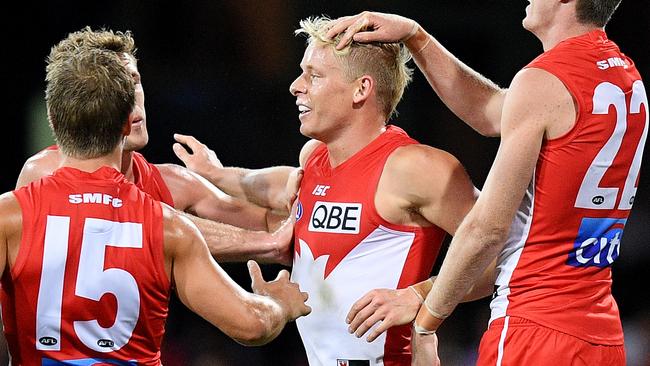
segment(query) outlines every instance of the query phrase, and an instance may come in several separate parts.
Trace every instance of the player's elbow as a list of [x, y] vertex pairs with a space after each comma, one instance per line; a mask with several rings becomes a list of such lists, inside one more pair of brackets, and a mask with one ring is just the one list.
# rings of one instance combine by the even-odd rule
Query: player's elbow
[[275, 338], [271, 327], [268, 320], [265, 317], [256, 315], [244, 320], [240, 323], [241, 327], [237, 332], [237, 334], [232, 335], [232, 338], [239, 343], [246, 346], [258, 346], [266, 344]]
[[467, 223], [468, 228], [467, 229], [470, 233], [471, 237], [477, 238], [480, 242], [482, 247], [489, 249], [495, 248], [500, 249], [505, 242], [509, 234], [510, 226], [495, 220], [470, 220]]

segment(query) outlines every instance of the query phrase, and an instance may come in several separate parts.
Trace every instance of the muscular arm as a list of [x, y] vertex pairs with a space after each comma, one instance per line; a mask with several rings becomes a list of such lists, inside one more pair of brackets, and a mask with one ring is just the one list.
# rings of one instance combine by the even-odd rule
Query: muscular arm
[[[467, 213], [474, 203], [478, 194], [461, 164], [451, 155], [443, 151], [422, 145], [411, 145], [397, 149], [389, 158], [380, 181], [376, 201], [377, 209], [384, 218], [392, 222], [399, 222], [400, 218], [415, 212], [413, 218], [403, 223], [423, 226], [436, 225], [453, 235]], [[407, 323], [413, 320], [422, 301], [413, 290], [408, 288], [399, 290], [380, 289], [371, 291], [353, 305], [347, 317], [351, 330], [357, 337], [361, 337], [376, 323], [381, 320], [381, 324], [370, 333], [366, 340], [372, 341], [389, 327]], [[427, 287], [432, 281], [425, 281], [419, 285]]]
[[181, 301], [189, 308], [220, 329], [229, 336], [243, 344], [250, 345], [258, 345], [267, 343], [277, 336], [287, 322], [308, 313], [309, 309], [304, 303], [307, 295], [300, 292], [297, 285], [288, 282], [288, 273], [282, 270], [277, 280], [269, 283], [263, 281], [256, 263], [249, 263], [253, 280], [253, 288], [256, 294], [247, 293], [233, 281], [228, 276], [210, 256], [204, 241], [195, 226], [185, 218], [167, 207], [164, 208], [165, 223], [165, 250], [168, 266], [171, 270], [171, 277]]
[[492, 260], [502, 249], [516, 211], [532, 178], [544, 136], [558, 125], [565, 125], [567, 120], [575, 120], [575, 111], [572, 99], [562, 84], [553, 76], [543, 71], [534, 69], [527, 69], [516, 75], [504, 104], [501, 143], [494, 163], [487, 178], [484, 188], [477, 202], [459, 228], [453, 239], [439, 274], [434, 284], [416, 318], [416, 324], [427, 329], [437, 329], [445, 317], [449, 315]]
[[282, 216], [275, 214], [270, 210], [228, 195], [199, 175], [190, 171], [186, 168], [175, 164], [156, 164], [174, 200], [174, 205], [177, 210], [186, 212], [199, 217], [248, 229], [270, 231], [275, 230], [280, 224]]
[[[285, 189], [289, 175], [296, 168], [285, 166], [281, 166], [259, 169], [249, 169], [233, 167], [223, 167], [215, 153], [195, 138], [190, 136], [175, 134], [174, 137], [178, 143], [173, 144], [173, 149], [178, 158], [192, 171], [202, 176], [229, 195], [246, 200], [259, 206], [273, 210], [278, 210], [284, 213], [288, 213], [288, 203], [286, 198]], [[183, 145], [189, 146], [190, 151]]]
[[22, 236], [22, 212], [19, 204], [12, 192], [6, 192], [0, 196], [0, 276], [6, 271], [10, 270], [14, 263], [17, 256]]
[[506, 91], [459, 60], [420, 26], [418, 32], [405, 43], [413, 55], [414, 60], [436, 93], [450, 110], [471, 127], [481, 134], [487, 136], [499, 136], [501, 129], [501, 114]]
[[264, 263], [277, 263], [287, 266], [291, 266], [293, 252], [292, 248], [293, 228], [294, 221], [290, 218], [283, 221], [276, 231], [271, 233], [264, 231], [253, 231], [214, 221], [201, 218], [188, 214], [183, 214], [196, 225], [207, 243], [209, 251], [218, 262], [242, 262], [251, 259]]
[[331, 39], [344, 31], [337, 46], [340, 50], [353, 40], [357, 42], [404, 42], [411, 52], [416, 63], [442, 101], [461, 119], [481, 134], [488, 136], [499, 136], [501, 113], [506, 91], [501, 88], [460, 61], [414, 21], [397, 15], [369, 12], [364, 12], [357, 15], [338, 19], [327, 34]]
[[[248, 169], [232, 167], [223, 167], [215, 153], [206, 146], [191, 136], [175, 134], [174, 138], [179, 142], [174, 144], [173, 149], [178, 158], [192, 171], [204, 177], [228, 194], [232, 196], [244, 199], [257, 205], [285, 215], [289, 213], [290, 198], [287, 192], [292, 184], [289, 178], [296, 167], [280, 166], [258, 169]], [[300, 157], [301, 166], [318, 143], [312, 140], [306, 143], [301, 150]], [[186, 145], [191, 151], [189, 152], [182, 144]]]

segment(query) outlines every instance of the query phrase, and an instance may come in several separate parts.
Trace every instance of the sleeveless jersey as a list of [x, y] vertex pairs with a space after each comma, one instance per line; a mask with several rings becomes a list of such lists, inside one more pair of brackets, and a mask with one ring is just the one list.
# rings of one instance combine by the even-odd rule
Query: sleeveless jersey
[[387, 158], [398, 147], [418, 143], [397, 127], [389, 126], [386, 131], [356, 154], [335, 168], [330, 167], [328, 149], [323, 144], [313, 152], [306, 163], [300, 189], [295, 236], [295, 252], [291, 279], [300, 285], [301, 290], [309, 293], [308, 305], [312, 306], [312, 313], [296, 321], [309, 361], [310, 365], [410, 365], [410, 326], [394, 327], [371, 343], [348, 332], [345, 317], [353, 303], [369, 291], [378, 288], [403, 288], [428, 278], [445, 234], [440, 228], [433, 226], [426, 228], [391, 224], [379, 216], [375, 207], [375, 194]]
[[517, 316], [596, 344], [619, 345], [624, 342], [618, 307], [611, 293], [612, 278], [611, 266], [619, 254], [624, 227], [635, 197], [643, 150], [648, 131], [648, 101], [642, 80], [632, 61], [599, 29], [564, 41], [531, 62], [527, 67], [543, 69], [562, 81], [573, 97], [578, 110], [575, 125], [570, 131], [561, 137], [543, 142], [533, 178], [511, 228], [511, 234], [498, 259], [497, 291], [491, 305], [492, 311], [491, 321], [502, 316]]
[[[147, 161], [143, 155], [137, 152], [132, 152], [132, 170], [134, 177], [133, 183], [139, 188], [150, 195], [153, 198], [158, 201], [163, 202], [175, 208], [173, 198], [158, 168], [153, 164]], [[48, 150], [58, 150], [58, 145], [53, 145], [46, 148]]]
[[160, 365], [160, 347], [167, 315], [170, 286], [164, 266], [162, 205], [126, 180], [124, 176], [112, 168], [103, 167], [90, 174], [73, 168], [60, 168], [51, 175], [14, 191], [22, 211], [23, 225], [22, 239], [15, 265], [2, 277], [2, 317], [13, 365], [94, 365], [98, 363], [121, 365]]

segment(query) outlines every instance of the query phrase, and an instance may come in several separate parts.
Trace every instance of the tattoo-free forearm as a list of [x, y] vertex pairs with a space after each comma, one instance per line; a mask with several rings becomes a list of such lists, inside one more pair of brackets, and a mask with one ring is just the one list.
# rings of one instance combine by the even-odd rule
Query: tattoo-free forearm
[[413, 55], [414, 60], [427, 79], [429, 83], [441, 99], [454, 113], [471, 127], [480, 133], [487, 136], [496, 136], [500, 134], [500, 123], [501, 113], [504, 97], [506, 91], [462, 62], [446, 49], [439, 42], [420, 27], [414, 36], [408, 39], [405, 43]]

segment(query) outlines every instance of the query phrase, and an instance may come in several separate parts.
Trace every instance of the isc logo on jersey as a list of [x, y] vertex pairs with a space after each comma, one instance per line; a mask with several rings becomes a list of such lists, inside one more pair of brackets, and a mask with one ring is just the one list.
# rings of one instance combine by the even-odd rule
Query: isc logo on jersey
[[357, 203], [322, 202], [318, 200], [314, 205], [310, 218], [308, 230], [314, 232], [340, 233], [345, 234], [358, 234], [360, 229], [360, 221], [362, 208], [362, 204]]
[[73, 204], [90, 203], [98, 204], [111, 205], [116, 208], [122, 207], [123, 203], [121, 199], [112, 197], [111, 195], [100, 193], [85, 193], [81, 194], [69, 194], [69, 202]]
[[626, 219], [600, 218], [583, 218], [578, 234], [573, 246], [573, 250], [569, 254], [567, 264], [576, 267], [585, 267], [589, 266], [604, 267], [610, 266], [619, 256], [620, 248], [620, 242], [623, 232]]

